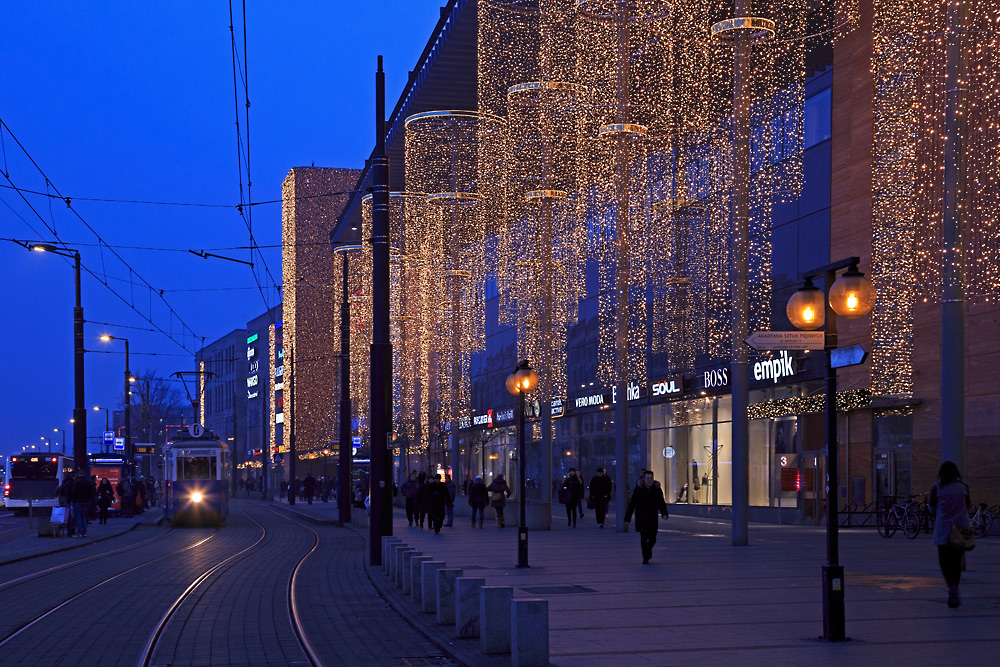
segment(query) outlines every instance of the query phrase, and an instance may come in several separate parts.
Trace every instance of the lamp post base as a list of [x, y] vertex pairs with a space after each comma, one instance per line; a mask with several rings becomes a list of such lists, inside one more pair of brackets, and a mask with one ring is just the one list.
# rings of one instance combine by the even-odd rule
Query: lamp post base
[[526, 526], [520, 526], [518, 530], [518, 559], [517, 568], [529, 568], [528, 559], [528, 530]]
[[844, 567], [837, 565], [827, 565], [822, 567], [823, 589], [823, 634], [822, 639], [832, 642], [847, 641], [845, 625], [844, 587]]

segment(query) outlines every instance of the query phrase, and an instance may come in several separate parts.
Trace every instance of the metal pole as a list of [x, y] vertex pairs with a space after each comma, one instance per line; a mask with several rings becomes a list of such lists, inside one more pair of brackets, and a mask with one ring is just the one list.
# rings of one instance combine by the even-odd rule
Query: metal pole
[[288, 505], [295, 505], [296, 488], [295, 479], [296, 454], [295, 431], [294, 402], [295, 387], [294, 378], [294, 369], [293, 346], [289, 342], [287, 365], [288, 363], [289, 394], [288, 418], [289, 424], [289, 480], [290, 490], [288, 494]]
[[392, 429], [392, 346], [390, 341], [389, 320], [390, 301], [389, 288], [389, 162], [385, 152], [385, 82], [381, 56], [379, 56], [376, 77], [376, 146], [372, 164], [372, 318], [370, 417], [371, 433], [371, 487], [369, 556], [371, 565], [382, 565], [381, 536], [392, 536], [392, 460], [389, 439]]
[[528, 568], [528, 538], [526, 520], [526, 504], [525, 500], [526, 480], [525, 411], [525, 396], [524, 391], [518, 391], [518, 442], [519, 476], [519, 519], [518, 542], [518, 568]]
[[[748, 316], [749, 306], [748, 291], [750, 140], [749, 100], [750, 92], [748, 53], [749, 49], [748, 37], [741, 33], [736, 38], [734, 53], [733, 86], [734, 160], [731, 296], [732, 304], [731, 421], [732, 463], [732, 514], [731, 541], [734, 546], [748, 546], [749, 485], [748, 372], [748, 353], [744, 340], [749, 334]], [[737, 0], [736, 11], [738, 17], [747, 17], [750, 9], [748, 0]]]
[[75, 403], [73, 411], [74, 423], [73, 433], [74, 437], [73, 449], [75, 469], [90, 479], [90, 469], [87, 457], [87, 411], [85, 406], [84, 357], [84, 316], [81, 295], [81, 261], [79, 252], [74, 252], [75, 296], [74, 319], [74, 357]]
[[954, 461], [961, 471], [965, 469], [965, 288], [965, 257], [964, 248], [965, 222], [967, 106], [967, 61], [961, 42], [968, 25], [968, 2], [949, 2], [947, 8], [946, 53], [946, 110], [944, 136], [943, 222], [941, 356], [941, 461]]
[[134, 472], [135, 460], [134, 453], [131, 448], [131, 396], [129, 342], [127, 339], [122, 339], [125, 343], [125, 375], [124, 379], [125, 399], [124, 421], [125, 437], [125, 455], [128, 460], [129, 477], [134, 483]]
[[825, 346], [826, 368], [826, 391], [824, 403], [827, 459], [826, 481], [827, 549], [828, 564], [823, 567], [823, 617], [824, 639], [831, 641], [842, 641], [846, 639], [844, 598], [844, 572], [839, 563], [839, 453], [837, 411], [837, 373], [832, 363], [833, 350], [837, 347], [837, 328], [836, 315], [829, 303], [830, 290], [836, 279], [836, 269], [831, 269], [826, 272], [825, 308], [826, 326]]
[[233, 438], [232, 445], [230, 449], [231, 465], [231, 493], [232, 497], [236, 497], [238, 489], [237, 481], [239, 474], [238, 462], [239, 458], [238, 454], [239, 450], [238, 444], [237, 425], [237, 417], [238, 413], [237, 408], [238, 393], [234, 393], [233, 398]]
[[340, 403], [339, 448], [338, 499], [338, 512], [340, 523], [345, 524], [351, 522], [351, 477], [352, 455], [351, 426], [350, 369], [350, 314], [348, 296], [348, 254], [344, 250], [342, 260], [342, 291], [340, 335], [341, 339], [340, 366]]

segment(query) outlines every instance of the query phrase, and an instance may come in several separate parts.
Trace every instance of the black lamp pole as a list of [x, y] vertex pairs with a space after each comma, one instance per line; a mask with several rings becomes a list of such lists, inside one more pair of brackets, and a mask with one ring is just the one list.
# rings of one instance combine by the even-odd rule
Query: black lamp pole
[[288, 367], [289, 393], [289, 403], [287, 414], [289, 421], [290, 432], [289, 439], [289, 482], [288, 505], [295, 505], [296, 487], [295, 481], [296, 453], [294, 407], [294, 394], [295, 390], [294, 379], [294, 364], [293, 349], [291, 344], [288, 345], [288, 356], [287, 363]]
[[526, 522], [526, 463], [525, 440], [525, 392], [521, 391], [518, 394], [518, 452], [519, 474], [519, 518], [518, 541], [518, 568], [528, 568], [528, 536]]
[[343, 525], [351, 522], [351, 474], [353, 454], [352, 445], [350, 382], [350, 318], [348, 276], [348, 252], [361, 249], [362, 245], [352, 244], [343, 244], [334, 247], [334, 251], [342, 254], [342, 296], [340, 318], [340, 336], [341, 340], [340, 359], [340, 404], [338, 464], [338, 518]]

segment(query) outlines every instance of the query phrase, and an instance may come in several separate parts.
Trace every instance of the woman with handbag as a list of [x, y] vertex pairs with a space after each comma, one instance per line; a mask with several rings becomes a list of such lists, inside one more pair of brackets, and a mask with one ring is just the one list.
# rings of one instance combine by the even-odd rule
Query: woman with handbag
[[490, 505], [495, 509], [498, 528], [505, 528], [504, 515], [504, 508], [506, 504], [506, 498], [511, 495], [510, 489], [504, 478], [503, 474], [497, 474], [496, 479], [486, 488], [491, 494]]
[[962, 482], [960, 472], [956, 464], [950, 461], [945, 461], [940, 466], [937, 483], [931, 489], [929, 505], [935, 512], [935, 522], [932, 543], [937, 546], [939, 565], [948, 588], [948, 608], [958, 608], [961, 603], [959, 592], [962, 559], [964, 552], [973, 549], [971, 524], [968, 509], [971, 505], [968, 487]]

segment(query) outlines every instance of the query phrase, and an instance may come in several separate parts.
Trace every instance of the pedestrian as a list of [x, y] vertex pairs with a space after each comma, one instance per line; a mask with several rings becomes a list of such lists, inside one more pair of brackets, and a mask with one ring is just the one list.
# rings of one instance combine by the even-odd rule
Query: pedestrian
[[[940, 466], [937, 481], [931, 490], [928, 505], [936, 512], [932, 542], [937, 546], [939, 565], [948, 589], [947, 604], [949, 608], [958, 608], [961, 604], [959, 589], [963, 556], [967, 548], [960, 543], [972, 533], [968, 509], [971, 505], [968, 486], [963, 482], [957, 465], [951, 461], [945, 461]], [[955, 532], [962, 533], [966, 535], [951, 536]]]
[[426, 494], [427, 476], [425, 472], [421, 471], [418, 475], [417, 480], [418, 485], [415, 500], [415, 504], [417, 515], [417, 521], [420, 528], [424, 528], [424, 522], [427, 512], [427, 501]]
[[586, 494], [586, 486], [584, 482], [583, 474], [583, 470], [576, 470], [575, 475], [580, 482], [581, 490], [577, 502], [577, 508], [580, 518], [584, 518], [583, 503], [584, 505], [584, 498]]
[[439, 534], [445, 518], [448, 495], [447, 487], [441, 480], [441, 474], [434, 474], [426, 489], [426, 495], [428, 507], [428, 525], [433, 527], [435, 534]]
[[565, 504], [568, 521], [568, 526], [576, 527], [577, 519], [577, 511], [584, 494], [584, 489], [582, 479], [577, 476], [575, 468], [570, 468], [560, 490], [559, 495], [560, 502]]
[[506, 500], [511, 494], [510, 488], [506, 482], [502, 473], [497, 475], [495, 479], [486, 489], [492, 494], [490, 498], [490, 505], [495, 509], [498, 528], [505, 528], [504, 508], [506, 504]]
[[302, 482], [297, 475], [292, 480], [290, 485], [289, 496], [290, 500], [293, 502], [300, 497], [301, 493]]
[[596, 473], [590, 482], [589, 489], [589, 501], [588, 506], [592, 506], [595, 512], [597, 527], [603, 529], [608, 507], [612, 494], [612, 485], [610, 477], [607, 475], [603, 467], [598, 467]]
[[312, 505], [313, 498], [316, 488], [316, 479], [308, 472], [306, 477], [303, 481], [303, 487], [305, 498], [308, 504]]
[[64, 480], [57, 490], [58, 504], [59, 507], [69, 507], [71, 504], [72, 489], [74, 484], [75, 478], [72, 473], [67, 473], [64, 478]]
[[476, 516], [478, 511], [478, 519], [479, 529], [483, 528], [484, 515], [485, 507], [489, 501], [489, 494], [481, 476], [476, 476], [469, 490], [468, 499], [471, 511], [472, 528], [476, 528]]
[[630, 521], [634, 511], [636, 518], [636, 529], [640, 534], [640, 541], [643, 559], [643, 564], [648, 564], [652, 555], [652, 549], [656, 542], [658, 523], [657, 513], [664, 518], [669, 518], [667, 507], [660, 486], [655, 482], [651, 471], [644, 470], [641, 481], [634, 490], [624, 518], [626, 526]]
[[417, 479], [417, 471], [410, 471], [408, 478], [402, 485], [401, 490], [404, 497], [405, 511], [408, 522], [408, 526], [412, 527], [414, 522], [417, 518], [416, 503], [416, 497], [419, 486]]
[[87, 532], [87, 514], [88, 508], [94, 496], [94, 487], [89, 479], [85, 475], [81, 475], [74, 481], [72, 496], [72, 500], [76, 517], [77, 537], [85, 537]]
[[114, 501], [115, 494], [110, 482], [107, 478], [102, 478], [99, 484], [97, 492], [97, 503], [99, 510], [99, 524], [107, 524], [108, 514], [108, 509]]
[[457, 495], [457, 486], [450, 475], [446, 474], [445, 483], [448, 493], [448, 500], [446, 506], [446, 514], [445, 527], [452, 527], [454, 518], [454, 505]]
[[116, 491], [120, 499], [120, 509], [121, 515], [125, 518], [131, 518], [133, 515], [133, 501], [131, 484], [127, 478], [123, 478], [116, 487]]
[[143, 480], [141, 478], [137, 480], [136, 479], [133, 485], [135, 512], [139, 514], [143, 514], [145, 487]]

